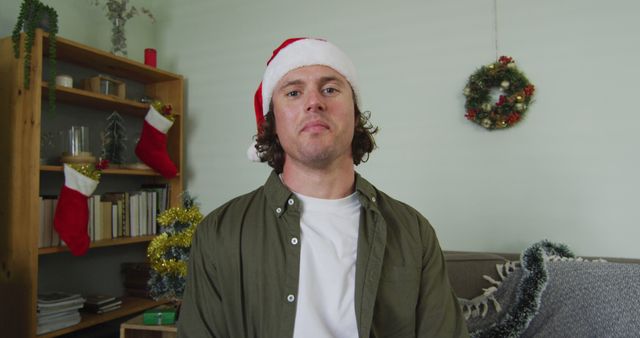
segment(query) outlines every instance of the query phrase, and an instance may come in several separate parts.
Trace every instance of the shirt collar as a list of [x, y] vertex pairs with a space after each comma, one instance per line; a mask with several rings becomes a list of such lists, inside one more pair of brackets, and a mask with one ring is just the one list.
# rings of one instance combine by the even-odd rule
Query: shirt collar
[[355, 181], [355, 188], [359, 195], [360, 200], [363, 206], [367, 209], [378, 209], [377, 207], [378, 193], [376, 188], [369, 182], [357, 173], [356, 172]]
[[[284, 214], [284, 211], [292, 207], [297, 208], [299, 203], [297, 197], [284, 185], [275, 171], [272, 171], [264, 185], [265, 192], [267, 197], [268, 203], [273, 210], [280, 210], [279, 215]], [[377, 203], [378, 193], [376, 188], [369, 182], [357, 173], [355, 173], [355, 189], [359, 194], [360, 203], [367, 209], [377, 209]], [[295, 203], [288, 202], [291, 198]]]
[[[276, 212], [279, 216], [283, 214], [290, 206], [287, 200], [292, 199], [297, 200], [291, 191], [283, 184], [275, 170], [273, 170], [264, 185], [264, 188], [268, 204], [274, 210], [279, 210], [279, 212]], [[297, 207], [297, 203], [293, 203]]]

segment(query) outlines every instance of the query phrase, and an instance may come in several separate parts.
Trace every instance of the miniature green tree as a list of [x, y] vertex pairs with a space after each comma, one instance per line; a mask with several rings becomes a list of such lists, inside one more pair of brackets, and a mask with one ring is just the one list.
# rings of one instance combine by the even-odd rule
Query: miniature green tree
[[124, 126], [124, 121], [120, 114], [115, 111], [107, 118], [107, 124], [104, 130], [103, 137], [103, 147], [101, 157], [107, 160], [112, 164], [123, 164], [125, 160], [126, 143], [127, 139], [126, 134], [126, 129]]

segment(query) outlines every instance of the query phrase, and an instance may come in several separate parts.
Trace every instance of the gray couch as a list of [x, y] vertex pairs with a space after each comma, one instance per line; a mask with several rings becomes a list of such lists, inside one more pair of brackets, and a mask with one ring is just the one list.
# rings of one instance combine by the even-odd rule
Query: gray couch
[[[496, 268], [496, 264], [501, 264], [507, 261], [520, 261], [520, 254], [510, 253], [467, 252], [465, 251], [444, 251], [450, 282], [457, 296], [462, 298], [471, 299], [481, 294], [484, 289], [492, 285], [481, 276], [487, 275], [497, 280], [499, 277]], [[640, 264], [640, 259], [620, 258], [611, 258], [603, 257], [609, 262]], [[590, 259], [595, 259], [595, 257], [587, 257]]]
[[[585, 337], [619, 337], [640, 336], [640, 323], [637, 319], [640, 307], [640, 259], [604, 258], [605, 262], [593, 257], [573, 257], [568, 248], [544, 241], [533, 245], [523, 253], [524, 265], [504, 265], [508, 261], [515, 262], [521, 260], [521, 254], [510, 254], [448, 251], [444, 253], [451, 285], [458, 296], [473, 337], [564, 337], [568, 336]], [[497, 263], [502, 265], [501, 274], [496, 268]], [[509, 272], [505, 272], [505, 267], [511, 267]], [[632, 263], [628, 264], [612, 264], [608, 263]]]

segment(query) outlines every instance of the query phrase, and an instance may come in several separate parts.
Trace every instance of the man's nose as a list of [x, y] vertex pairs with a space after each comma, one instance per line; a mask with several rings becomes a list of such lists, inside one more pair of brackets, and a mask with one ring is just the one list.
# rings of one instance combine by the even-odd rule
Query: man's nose
[[325, 111], [326, 107], [325, 105], [324, 98], [321, 93], [316, 91], [313, 91], [309, 93], [308, 94], [306, 102], [306, 111], [309, 112], [321, 112]]

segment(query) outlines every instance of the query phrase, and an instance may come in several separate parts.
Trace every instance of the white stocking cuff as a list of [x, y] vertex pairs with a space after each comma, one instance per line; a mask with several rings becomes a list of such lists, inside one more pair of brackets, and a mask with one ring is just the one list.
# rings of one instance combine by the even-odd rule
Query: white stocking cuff
[[69, 188], [77, 191], [88, 197], [94, 192], [99, 182], [88, 177], [82, 174], [65, 163], [64, 165], [65, 185]]

